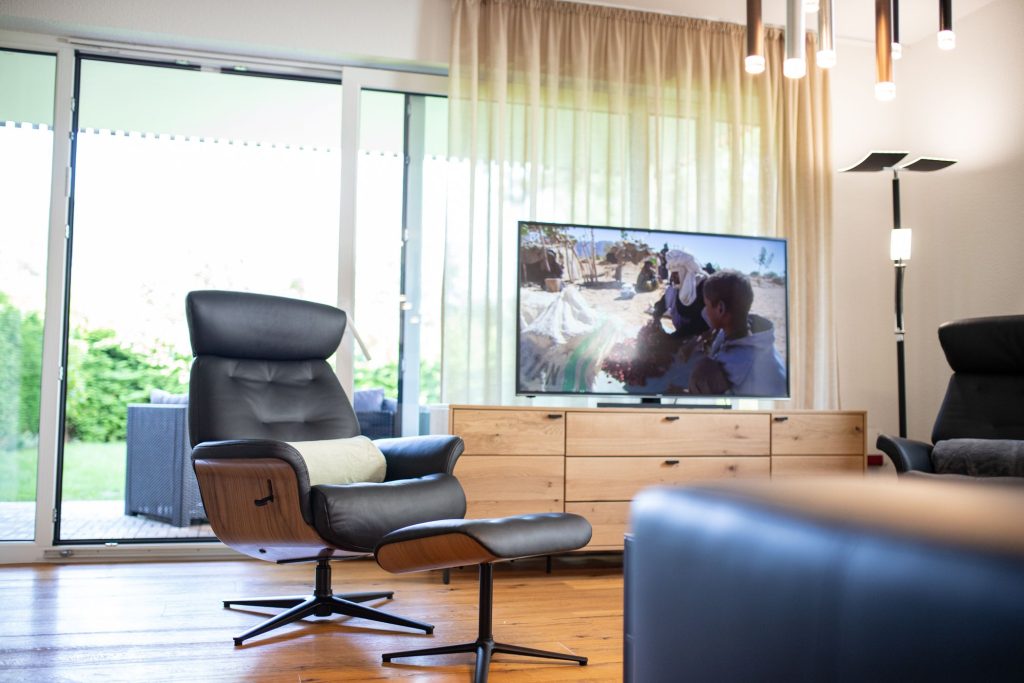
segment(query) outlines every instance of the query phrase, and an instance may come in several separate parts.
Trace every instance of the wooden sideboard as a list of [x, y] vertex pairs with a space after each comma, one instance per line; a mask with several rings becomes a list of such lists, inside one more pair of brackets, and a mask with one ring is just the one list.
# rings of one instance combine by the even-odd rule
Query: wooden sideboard
[[866, 457], [866, 413], [862, 411], [737, 411], [676, 409], [503, 407], [452, 405], [449, 414], [450, 433], [463, 437], [466, 449], [454, 469], [468, 496], [467, 517], [494, 517], [541, 512], [573, 512], [585, 516], [594, 527], [594, 537], [585, 550], [617, 550], [622, 548], [630, 500], [643, 487], [731, 477], [773, 478], [864, 473]]

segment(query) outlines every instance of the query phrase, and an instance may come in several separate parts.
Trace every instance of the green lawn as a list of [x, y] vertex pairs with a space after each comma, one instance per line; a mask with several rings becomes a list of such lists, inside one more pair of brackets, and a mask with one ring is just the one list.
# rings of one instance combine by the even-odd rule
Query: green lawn
[[[97, 443], [70, 441], [64, 447], [63, 500], [122, 500], [124, 496], [126, 453], [125, 442]], [[36, 448], [0, 452], [0, 501], [34, 501], [36, 484]]]

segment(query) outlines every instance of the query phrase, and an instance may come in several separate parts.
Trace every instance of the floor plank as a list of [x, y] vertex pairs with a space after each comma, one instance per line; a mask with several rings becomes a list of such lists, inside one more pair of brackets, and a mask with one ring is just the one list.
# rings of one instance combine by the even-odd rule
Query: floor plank
[[[472, 655], [419, 658], [381, 664], [380, 653], [474, 640], [476, 633], [477, 578], [475, 568], [453, 569], [451, 585], [442, 584], [439, 572], [394, 576], [367, 559], [333, 564], [335, 591], [395, 590], [395, 600], [369, 603], [387, 611], [435, 624], [433, 636], [383, 624], [341, 617], [307, 620], [252, 639], [239, 648], [230, 639], [278, 610], [258, 608], [221, 609], [222, 599], [309, 593], [312, 583], [313, 565], [276, 565], [241, 559], [227, 562], [183, 562], [14, 566], [0, 567], [0, 681], [291, 681], [310, 683], [338, 681], [470, 681]], [[525, 560], [495, 565], [494, 635], [498, 641], [588, 656], [589, 666], [498, 655], [491, 669], [491, 681], [619, 681], [622, 676], [622, 556], [584, 555], [556, 558], [552, 575], [544, 572], [544, 560]]]

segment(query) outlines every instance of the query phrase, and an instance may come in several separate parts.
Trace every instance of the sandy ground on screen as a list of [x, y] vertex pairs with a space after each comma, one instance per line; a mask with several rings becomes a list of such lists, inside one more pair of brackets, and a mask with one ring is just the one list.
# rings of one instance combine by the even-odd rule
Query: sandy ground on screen
[[[664, 283], [654, 292], [638, 293], [631, 299], [620, 298], [620, 290], [614, 277], [615, 265], [598, 264], [599, 276], [597, 286], [586, 286], [582, 282], [576, 283], [584, 300], [597, 311], [618, 318], [630, 328], [638, 329], [649, 322], [651, 307], [664, 295]], [[752, 312], [771, 320], [775, 329], [775, 346], [784, 360], [786, 356], [786, 286], [758, 277], [752, 277], [751, 281], [754, 293]], [[623, 267], [621, 278], [623, 282], [631, 285], [635, 282], [641, 266], [627, 263]], [[672, 328], [670, 320], [667, 316], [662, 321], [668, 331]]]

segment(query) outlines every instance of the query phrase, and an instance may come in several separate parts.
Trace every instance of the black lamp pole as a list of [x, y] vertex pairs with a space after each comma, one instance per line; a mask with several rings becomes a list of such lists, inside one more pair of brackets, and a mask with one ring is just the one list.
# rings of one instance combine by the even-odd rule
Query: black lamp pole
[[[906, 399], [905, 362], [904, 340], [905, 334], [903, 312], [903, 293], [906, 268], [906, 262], [902, 259], [898, 259], [894, 261], [895, 271], [895, 331], [897, 351], [898, 397], [899, 421], [899, 434], [901, 438], [907, 438]], [[893, 230], [901, 229], [900, 208], [900, 191], [898, 169], [893, 167], [892, 193], [893, 211]]]
[[[898, 165], [909, 152], [887, 152], [875, 151], [869, 153], [863, 160], [840, 172], [874, 172], [891, 170], [893, 174], [892, 185], [893, 231], [901, 230], [899, 171], [930, 172], [940, 170], [954, 164], [956, 160], [923, 157], [903, 166]], [[895, 330], [897, 349], [898, 400], [900, 437], [907, 438], [907, 429], [905, 362], [904, 342], [905, 337], [903, 295], [906, 267], [906, 261], [901, 254], [894, 254], [893, 262], [895, 267]]]

